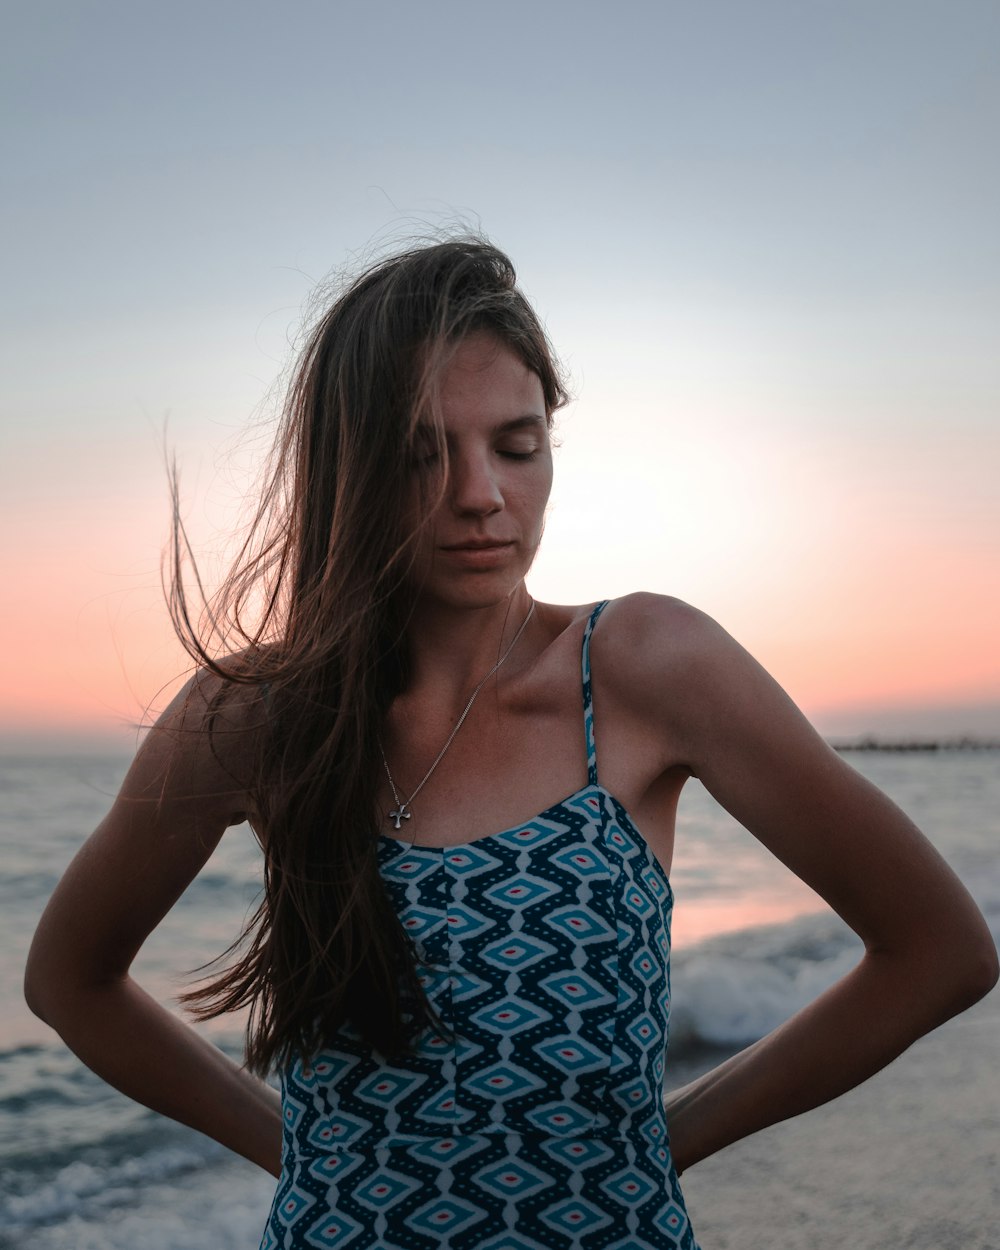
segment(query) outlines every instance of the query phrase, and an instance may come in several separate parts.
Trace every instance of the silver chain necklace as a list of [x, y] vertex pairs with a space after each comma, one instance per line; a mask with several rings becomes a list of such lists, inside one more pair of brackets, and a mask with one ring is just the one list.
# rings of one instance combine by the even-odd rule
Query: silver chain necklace
[[405, 801], [401, 799], [392, 776], [380, 737], [378, 743], [385, 771], [396, 807], [388, 813], [387, 819], [392, 822], [395, 829], [399, 831], [403, 820], [410, 820], [412, 816], [411, 807], [413, 801], [425, 785], [443, 758], [468, 715], [478, 695], [485, 684], [499, 669], [510, 655], [514, 647], [527, 626], [534, 612], [535, 604], [533, 600], [527, 614], [508, 647], [501, 657], [478, 683], [444, 745], [420, 782]]

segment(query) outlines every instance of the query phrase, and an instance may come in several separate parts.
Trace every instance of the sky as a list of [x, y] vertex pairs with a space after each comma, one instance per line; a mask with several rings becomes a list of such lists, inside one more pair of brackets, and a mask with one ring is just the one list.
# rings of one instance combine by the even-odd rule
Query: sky
[[642, 589], [680, 596], [711, 613], [760, 659], [825, 733], [1000, 733], [1000, 231], [1000, 7], [992, 0], [702, 0], [692, 3], [351, 3], [38, 1], [5, 16], [2, 357], [0, 745], [42, 738], [109, 743], [161, 706], [187, 662], [168, 625], [158, 572], [169, 520], [164, 443], [178, 455], [185, 517], [209, 570], [247, 503], [311, 298], [319, 285], [392, 244], [450, 228], [479, 228], [509, 253], [568, 370], [575, 401], [559, 417], [556, 483], [542, 551], [528, 585], [539, 599], [583, 603]]

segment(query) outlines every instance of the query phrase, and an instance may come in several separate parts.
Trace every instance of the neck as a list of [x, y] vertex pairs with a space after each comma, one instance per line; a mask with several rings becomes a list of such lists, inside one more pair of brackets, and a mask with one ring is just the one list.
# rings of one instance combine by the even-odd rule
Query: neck
[[[504, 601], [482, 608], [454, 607], [439, 603], [418, 605], [409, 627], [411, 670], [410, 691], [434, 689], [436, 702], [441, 699], [460, 709], [475, 686], [504, 655], [528, 616], [532, 601], [522, 581]], [[531, 654], [524, 643], [534, 621], [530, 621], [503, 666], [501, 672], [514, 671], [519, 655]]]

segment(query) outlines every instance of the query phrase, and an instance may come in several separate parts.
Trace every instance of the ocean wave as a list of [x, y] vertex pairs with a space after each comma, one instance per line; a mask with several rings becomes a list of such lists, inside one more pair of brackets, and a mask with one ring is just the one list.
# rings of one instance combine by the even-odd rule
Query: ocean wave
[[856, 963], [863, 949], [860, 940], [836, 915], [825, 913], [803, 917], [781, 924], [724, 934], [673, 955], [670, 1048], [671, 1057], [683, 1057], [706, 1047], [736, 1048], [757, 1041], [829, 987]]
[[184, 1173], [203, 1168], [208, 1157], [222, 1151], [215, 1144], [207, 1142], [203, 1151], [187, 1146], [169, 1146], [122, 1158], [115, 1163], [102, 1165], [78, 1159], [61, 1168], [49, 1179], [34, 1183], [6, 1196], [0, 1209], [0, 1225], [9, 1231], [23, 1230], [61, 1221], [72, 1215], [87, 1214], [135, 1202], [143, 1188], [151, 1184], [172, 1180]]
[[[707, 1047], [739, 1048], [762, 1038], [826, 990], [855, 965], [863, 952], [862, 942], [832, 911], [798, 917], [788, 922], [719, 935], [673, 954], [670, 1050], [671, 1058], [683, 1058]], [[992, 861], [989, 871], [968, 882], [996, 942], [1000, 947], [1000, 875]]]

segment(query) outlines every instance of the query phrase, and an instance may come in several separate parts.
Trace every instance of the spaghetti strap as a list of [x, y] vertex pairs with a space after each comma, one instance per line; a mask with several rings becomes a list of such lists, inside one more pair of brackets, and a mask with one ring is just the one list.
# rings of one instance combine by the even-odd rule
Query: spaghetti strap
[[593, 785], [598, 784], [597, 760], [594, 729], [590, 653], [590, 639], [599, 616], [610, 600], [604, 600], [597, 604], [590, 616], [584, 632], [582, 648], [582, 687], [585, 735], [588, 769], [588, 784]]

